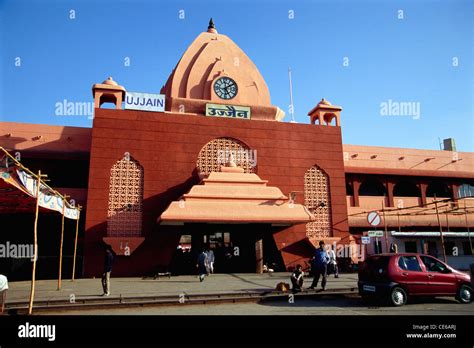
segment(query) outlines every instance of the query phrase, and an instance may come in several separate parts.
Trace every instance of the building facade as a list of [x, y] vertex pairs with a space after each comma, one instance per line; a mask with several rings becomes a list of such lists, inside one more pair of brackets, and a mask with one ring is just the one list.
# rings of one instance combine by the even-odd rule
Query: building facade
[[[85, 209], [85, 223], [81, 227], [80, 250], [83, 276], [99, 276], [102, 271], [105, 244], [111, 245], [117, 255], [114, 272], [118, 276], [138, 276], [169, 270], [176, 274], [193, 272], [193, 253], [202, 248], [212, 248], [216, 255], [216, 267], [219, 272], [261, 272], [265, 263], [278, 270], [286, 270], [307, 261], [319, 241], [348, 247], [349, 253], [341, 254], [341, 262], [353, 263], [364, 257], [357, 250], [370, 253], [388, 250], [390, 245], [397, 245], [399, 251], [413, 251], [430, 253], [440, 257], [442, 253], [441, 234], [449, 262], [463, 267], [472, 261], [471, 231], [474, 226], [473, 212], [474, 158], [473, 153], [343, 145], [341, 131], [343, 121], [342, 108], [323, 99], [308, 113], [310, 124], [283, 122], [284, 112], [272, 104], [268, 87], [255, 65], [231, 39], [218, 33], [212, 24], [189, 45], [161, 91], [166, 100], [163, 112], [123, 109], [127, 86], [121, 86], [111, 78], [93, 86], [94, 116], [92, 129], [2, 122], [0, 126], [1, 143], [8, 151], [21, 153], [21, 162], [34, 171], [40, 169], [50, 175], [51, 182], [59, 191], [75, 198]], [[54, 260], [56, 238], [46, 232], [57, 222], [50, 218], [44, 220], [42, 237], [51, 240], [51, 246], [41, 256]], [[360, 249], [362, 236], [372, 229], [383, 230], [383, 237]], [[28, 221], [29, 217], [1, 214], [0, 219], [13, 229], [21, 221]], [[373, 210], [385, 215], [381, 226], [370, 226], [366, 214]], [[114, 108], [101, 108], [107, 102]]]

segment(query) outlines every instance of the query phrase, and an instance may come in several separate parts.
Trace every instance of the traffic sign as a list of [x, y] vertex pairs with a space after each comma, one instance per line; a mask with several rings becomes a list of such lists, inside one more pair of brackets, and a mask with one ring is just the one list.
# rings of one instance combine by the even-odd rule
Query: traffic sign
[[384, 235], [384, 231], [378, 230], [374, 230], [372, 231], [368, 231], [368, 236], [371, 237], [383, 237]]
[[366, 236], [362, 236], [361, 239], [362, 244], [370, 244], [370, 237]]
[[374, 226], [378, 226], [381, 222], [381, 220], [380, 216], [377, 212], [373, 211], [373, 212], [368, 213], [367, 217], [367, 221], [368, 221], [370, 225]]

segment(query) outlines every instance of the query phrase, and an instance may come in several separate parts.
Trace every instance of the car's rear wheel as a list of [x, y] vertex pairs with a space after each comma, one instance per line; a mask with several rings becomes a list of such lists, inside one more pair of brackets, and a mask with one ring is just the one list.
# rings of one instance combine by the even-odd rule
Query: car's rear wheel
[[472, 300], [472, 296], [473, 292], [471, 288], [467, 285], [462, 285], [459, 289], [457, 293], [456, 298], [460, 303], [464, 303], [466, 304], [471, 302]]
[[391, 290], [390, 297], [390, 303], [394, 306], [403, 306], [407, 301], [407, 294], [405, 290], [403, 288], [396, 286]]

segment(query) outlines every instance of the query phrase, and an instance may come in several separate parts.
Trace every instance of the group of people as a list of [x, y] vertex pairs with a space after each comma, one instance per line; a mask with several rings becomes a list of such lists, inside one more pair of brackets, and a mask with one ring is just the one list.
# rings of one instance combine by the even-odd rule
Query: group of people
[[197, 262], [198, 276], [201, 283], [204, 280], [205, 276], [214, 273], [214, 266], [215, 258], [213, 250], [207, 248], [202, 250], [198, 256]]
[[[319, 248], [316, 249], [314, 257], [311, 260], [311, 269], [314, 277], [312, 283], [308, 289], [316, 289], [320, 279], [322, 277], [321, 285], [323, 292], [326, 288], [328, 274], [334, 273], [336, 279], [339, 277], [336, 255], [333, 249], [326, 250], [325, 242], [321, 241], [319, 243]], [[302, 266], [298, 264], [291, 277], [292, 287], [293, 292], [298, 292], [303, 289], [304, 273]]]

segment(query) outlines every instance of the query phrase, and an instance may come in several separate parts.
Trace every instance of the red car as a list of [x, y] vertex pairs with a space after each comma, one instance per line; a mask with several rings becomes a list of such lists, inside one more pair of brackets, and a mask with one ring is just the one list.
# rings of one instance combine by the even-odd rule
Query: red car
[[365, 302], [375, 299], [388, 299], [393, 306], [401, 306], [405, 304], [409, 296], [454, 296], [461, 303], [471, 303], [473, 293], [470, 276], [465, 273], [456, 270], [437, 259], [428, 255], [409, 253], [399, 254], [380, 254], [369, 256], [362, 264], [359, 269], [359, 279], [358, 283], [359, 293]]

